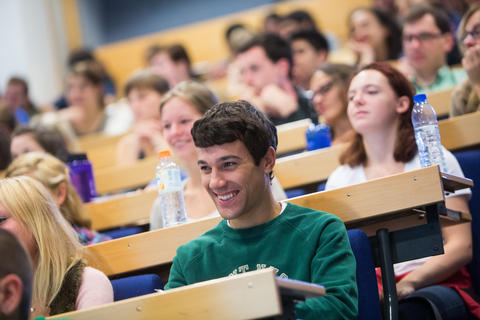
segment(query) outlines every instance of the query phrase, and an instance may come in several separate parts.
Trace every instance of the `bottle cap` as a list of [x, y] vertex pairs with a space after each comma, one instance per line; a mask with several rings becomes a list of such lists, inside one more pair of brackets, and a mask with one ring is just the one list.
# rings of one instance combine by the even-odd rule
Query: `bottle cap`
[[72, 153], [68, 155], [67, 160], [67, 164], [68, 162], [84, 160], [88, 160], [87, 158], [87, 154], [85, 153]]
[[426, 94], [417, 94], [416, 96], [415, 94], [413, 98], [414, 102], [414, 103], [425, 102], [427, 101], [427, 97]]
[[159, 151], [158, 156], [161, 158], [166, 157], [170, 157], [171, 155], [171, 154], [170, 150], [161, 150], [163, 151]]

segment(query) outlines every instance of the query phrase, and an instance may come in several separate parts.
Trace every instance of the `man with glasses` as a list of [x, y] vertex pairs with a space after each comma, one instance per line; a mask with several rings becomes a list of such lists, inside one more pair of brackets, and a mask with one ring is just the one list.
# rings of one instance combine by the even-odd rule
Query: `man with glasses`
[[404, 20], [402, 40], [403, 44], [403, 50], [407, 64], [411, 68], [410, 79], [415, 88], [417, 93], [448, 89], [463, 81], [466, 77], [465, 71], [461, 69], [450, 69], [447, 65], [447, 54], [452, 48], [454, 44], [454, 40], [448, 18], [443, 12], [435, 8], [423, 6], [417, 6], [412, 8], [406, 16]]

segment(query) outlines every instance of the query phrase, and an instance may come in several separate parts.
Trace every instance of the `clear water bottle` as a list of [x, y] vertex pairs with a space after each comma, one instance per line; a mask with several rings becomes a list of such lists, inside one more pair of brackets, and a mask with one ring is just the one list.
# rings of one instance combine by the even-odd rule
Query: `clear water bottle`
[[324, 124], [315, 124], [311, 123], [306, 131], [306, 143], [307, 141], [306, 149], [309, 151], [331, 146], [331, 140], [330, 127]]
[[70, 179], [75, 188], [82, 199], [84, 203], [87, 203], [97, 196], [96, 187], [93, 172], [93, 168], [91, 162], [87, 159], [87, 155], [84, 153], [79, 153], [77, 154], [70, 154], [67, 159], [69, 170]]
[[428, 102], [425, 94], [418, 94], [414, 96], [414, 106], [412, 112], [412, 122], [415, 133], [416, 144], [417, 144], [420, 161], [422, 167], [426, 167], [434, 165], [440, 165], [442, 172], [445, 168], [445, 161], [442, 149], [436, 114], [434, 109]]
[[156, 178], [158, 186], [160, 209], [162, 219], [164, 227], [167, 227], [184, 223], [187, 221], [186, 214], [180, 168], [178, 166], [171, 158], [171, 155], [169, 150], [159, 152], [159, 156], [160, 160], [156, 168]]

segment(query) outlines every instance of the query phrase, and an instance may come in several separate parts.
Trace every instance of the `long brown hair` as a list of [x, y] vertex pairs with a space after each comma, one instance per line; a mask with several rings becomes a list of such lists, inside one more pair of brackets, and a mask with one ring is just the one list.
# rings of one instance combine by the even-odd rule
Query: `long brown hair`
[[[401, 162], [408, 162], [416, 155], [417, 149], [411, 117], [413, 105], [413, 95], [414, 91], [413, 87], [407, 78], [401, 73], [389, 64], [384, 62], [374, 62], [362, 68], [354, 75], [352, 79], [364, 70], [374, 70], [383, 74], [387, 79], [392, 89], [398, 97], [406, 96], [409, 100], [409, 107], [407, 111], [399, 115], [399, 122], [393, 155], [395, 160]], [[366, 164], [367, 158], [362, 135], [357, 132], [352, 141], [345, 151], [341, 154], [339, 160], [342, 165], [347, 164], [351, 167]]]

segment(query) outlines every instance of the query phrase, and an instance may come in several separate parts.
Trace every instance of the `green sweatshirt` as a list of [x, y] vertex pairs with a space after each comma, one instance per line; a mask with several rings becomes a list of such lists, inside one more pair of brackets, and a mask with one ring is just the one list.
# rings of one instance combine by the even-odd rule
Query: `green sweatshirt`
[[165, 287], [166, 290], [199, 282], [269, 267], [274, 267], [277, 271], [277, 276], [319, 284], [326, 288], [327, 294], [323, 297], [308, 300], [304, 303], [296, 304], [296, 316], [303, 319], [356, 319], [357, 310], [356, 264], [344, 225], [340, 219], [330, 214], [290, 204], [288, 205], [278, 217], [262, 225], [244, 229], [232, 229], [224, 219], [215, 227], [201, 236], [178, 248], [170, 273], [169, 280]]

